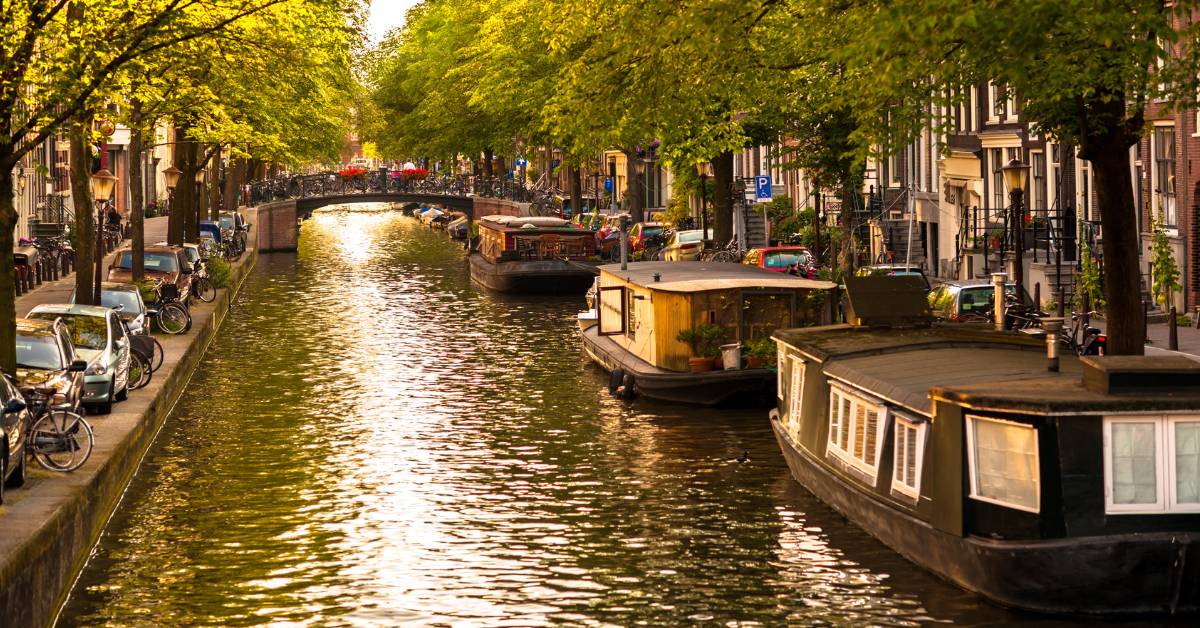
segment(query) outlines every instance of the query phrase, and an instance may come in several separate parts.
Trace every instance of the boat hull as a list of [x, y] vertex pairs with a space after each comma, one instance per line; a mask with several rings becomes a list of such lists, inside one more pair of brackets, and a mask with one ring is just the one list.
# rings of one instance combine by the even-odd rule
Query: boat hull
[[814, 495], [905, 558], [966, 589], [971, 590], [1005, 606], [1050, 613], [1123, 614], [1186, 613], [1200, 612], [1200, 533], [1146, 533], [1040, 540], [1000, 540], [969, 536], [961, 537], [933, 528], [928, 523], [888, 505], [834, 474], [791, 439], [773, 411], [770, 423], [794, 478]]
[[470, 272], [472, 281], [490, 290], [512, 294], [584, 295], [595, 281], [596, 273], [584, 264], [553, 260], [520, 261], [492, 263], [476, 253], [470, 256]]
[[618, 369], [634, 377], [634, 389], [640, 396], [661, 401], [694, 405], [712, 406], [735, 402], [760, 407], [775, 396], [776, 374], [768, 369], [719, 370], [702, 373], [685, 373], [665, 371], [651, 365], [612, 343], [601, 343], [597, 327], [590, 327], [582, 332], [583, 347], [589, 358], [610, 373]]

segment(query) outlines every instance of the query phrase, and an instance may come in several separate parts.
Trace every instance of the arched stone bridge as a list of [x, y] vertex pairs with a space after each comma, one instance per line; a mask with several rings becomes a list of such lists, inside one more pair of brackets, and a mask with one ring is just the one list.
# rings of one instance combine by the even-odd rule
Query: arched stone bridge
[[355, 194], [340, 194], [279, 200], [260, 204], [257, 209], [258, 248], [260, 252], [281, 251], [292, 251], [297, 250], [300, 224], [317, 210], [325, 206], [359, 203], [378, 203], [438, 205], [453, 211], [462, 211], [472, 220], [476, 217], [499, 214], [517, 216], [528, 215], [529, 204], [497, 198], [412, 192], [371, 192]]

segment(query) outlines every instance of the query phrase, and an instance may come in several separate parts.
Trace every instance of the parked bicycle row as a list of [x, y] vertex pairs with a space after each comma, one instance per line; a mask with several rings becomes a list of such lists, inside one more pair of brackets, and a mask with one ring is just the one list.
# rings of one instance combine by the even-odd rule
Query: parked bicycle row
[[[16, 337], [17, 370], [15, 376], [0, 378], [0, 401], [3, 405], [0, 446], [0, 503], [5, 489], [25, 485], [29, 458], [50, 471], [75, 471], [89, 459], [94, 445], [93, 428], [86, 417], [110, 414], [114, 405], [128, 399], [130, 393], [148, 385], [165, 360], [164, 349], [156, 334], [184, 334], [192, 328], [191, 306], [195, 301], [210, 302], [216, 298], [218, 288], [228, 281], [229, 266], [216, 247], [197, 244], [174, 246], [161, 243], [144, 246], [143, 261], [146, 279], [136, 284], [131, 281], [133, 252], [128, 246], [116, 252], [107, 270], [107, 281], [101, 283], [99, 305], [80, 305], [76, 293], [65, 303], [37, 305], [18, 321]], [[235, 230], [221, 234], [224, 241], [235, 240]]]

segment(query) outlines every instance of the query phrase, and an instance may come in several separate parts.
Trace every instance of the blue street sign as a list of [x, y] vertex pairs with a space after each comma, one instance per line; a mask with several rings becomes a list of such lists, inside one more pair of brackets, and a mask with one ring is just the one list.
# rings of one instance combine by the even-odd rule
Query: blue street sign
[[528, 161], [524, 159], [518, 159], [515, 161], [515, 165], [519, 167], [524, 167], [528, 165]]
[[757, 176], [755, 179], [755, 198], [756, 202], [768, 202], [772, 200], [772, 185], [770, 176]]
[[605, 191], [611, 193], [613, 190], [613, 180], [610, 178], [606, 178], [604, 185]]

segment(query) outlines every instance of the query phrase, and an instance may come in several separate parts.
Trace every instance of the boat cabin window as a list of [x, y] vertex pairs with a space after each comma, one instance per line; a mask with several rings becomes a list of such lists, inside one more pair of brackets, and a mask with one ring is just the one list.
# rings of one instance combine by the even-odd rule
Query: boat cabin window
[[893, 413], [894, 421], [893, 475], [892, 490], [916, 499], [919, 495], [927, 421], [906, 415]]
[[625, 314], [626, 318], [625, 325], [625, 333], [628, 338], [634, 338], [636, 334], [638, 322], [637, 317], [637, 306], [636, 293], [632, 290], [627, 289], [625, 292]]
[[1007, 421], [968, 415], [967, 419], [970, 496], [977, 500], [1035, 513], [1040, 510], [1040, 481], [1037, 432], [1033, 426]]
[[777, 343], [777, 396], [780, 402], [780, 412], [787, 410], [788, 389], [786, 385], [790, 380], [789, 371], [792, 359], [780, 344]]
[[799, 440], [799, 430], [801, 423], [805, 366], [805, 362], [794, 356], [788, 356], [789, 367], [788, 396], [784, 426], [788, 434], [795, 440]]
[[624, 299], [625, 289], [621, 286], [607, 286], [599, 288], [599, 297], [600, 303], [599, 310], [598, 331], [599, 335], [618, 335], [625, 331]]
[[881, 403], [837, 385], [830, 385], [830, 406], [829, 451], [832, 455], [867, 475], [873, 486], [877, 474], [879, 445], [886, 421], [886, 407]]
[[1200, 416], [1152, 416], [1148, 417], [1106, 418], [1104, 422], [1104, 445], [1106, 512], [1110, 514], [1148, 514], [1178, 512], [1200, 512]]

